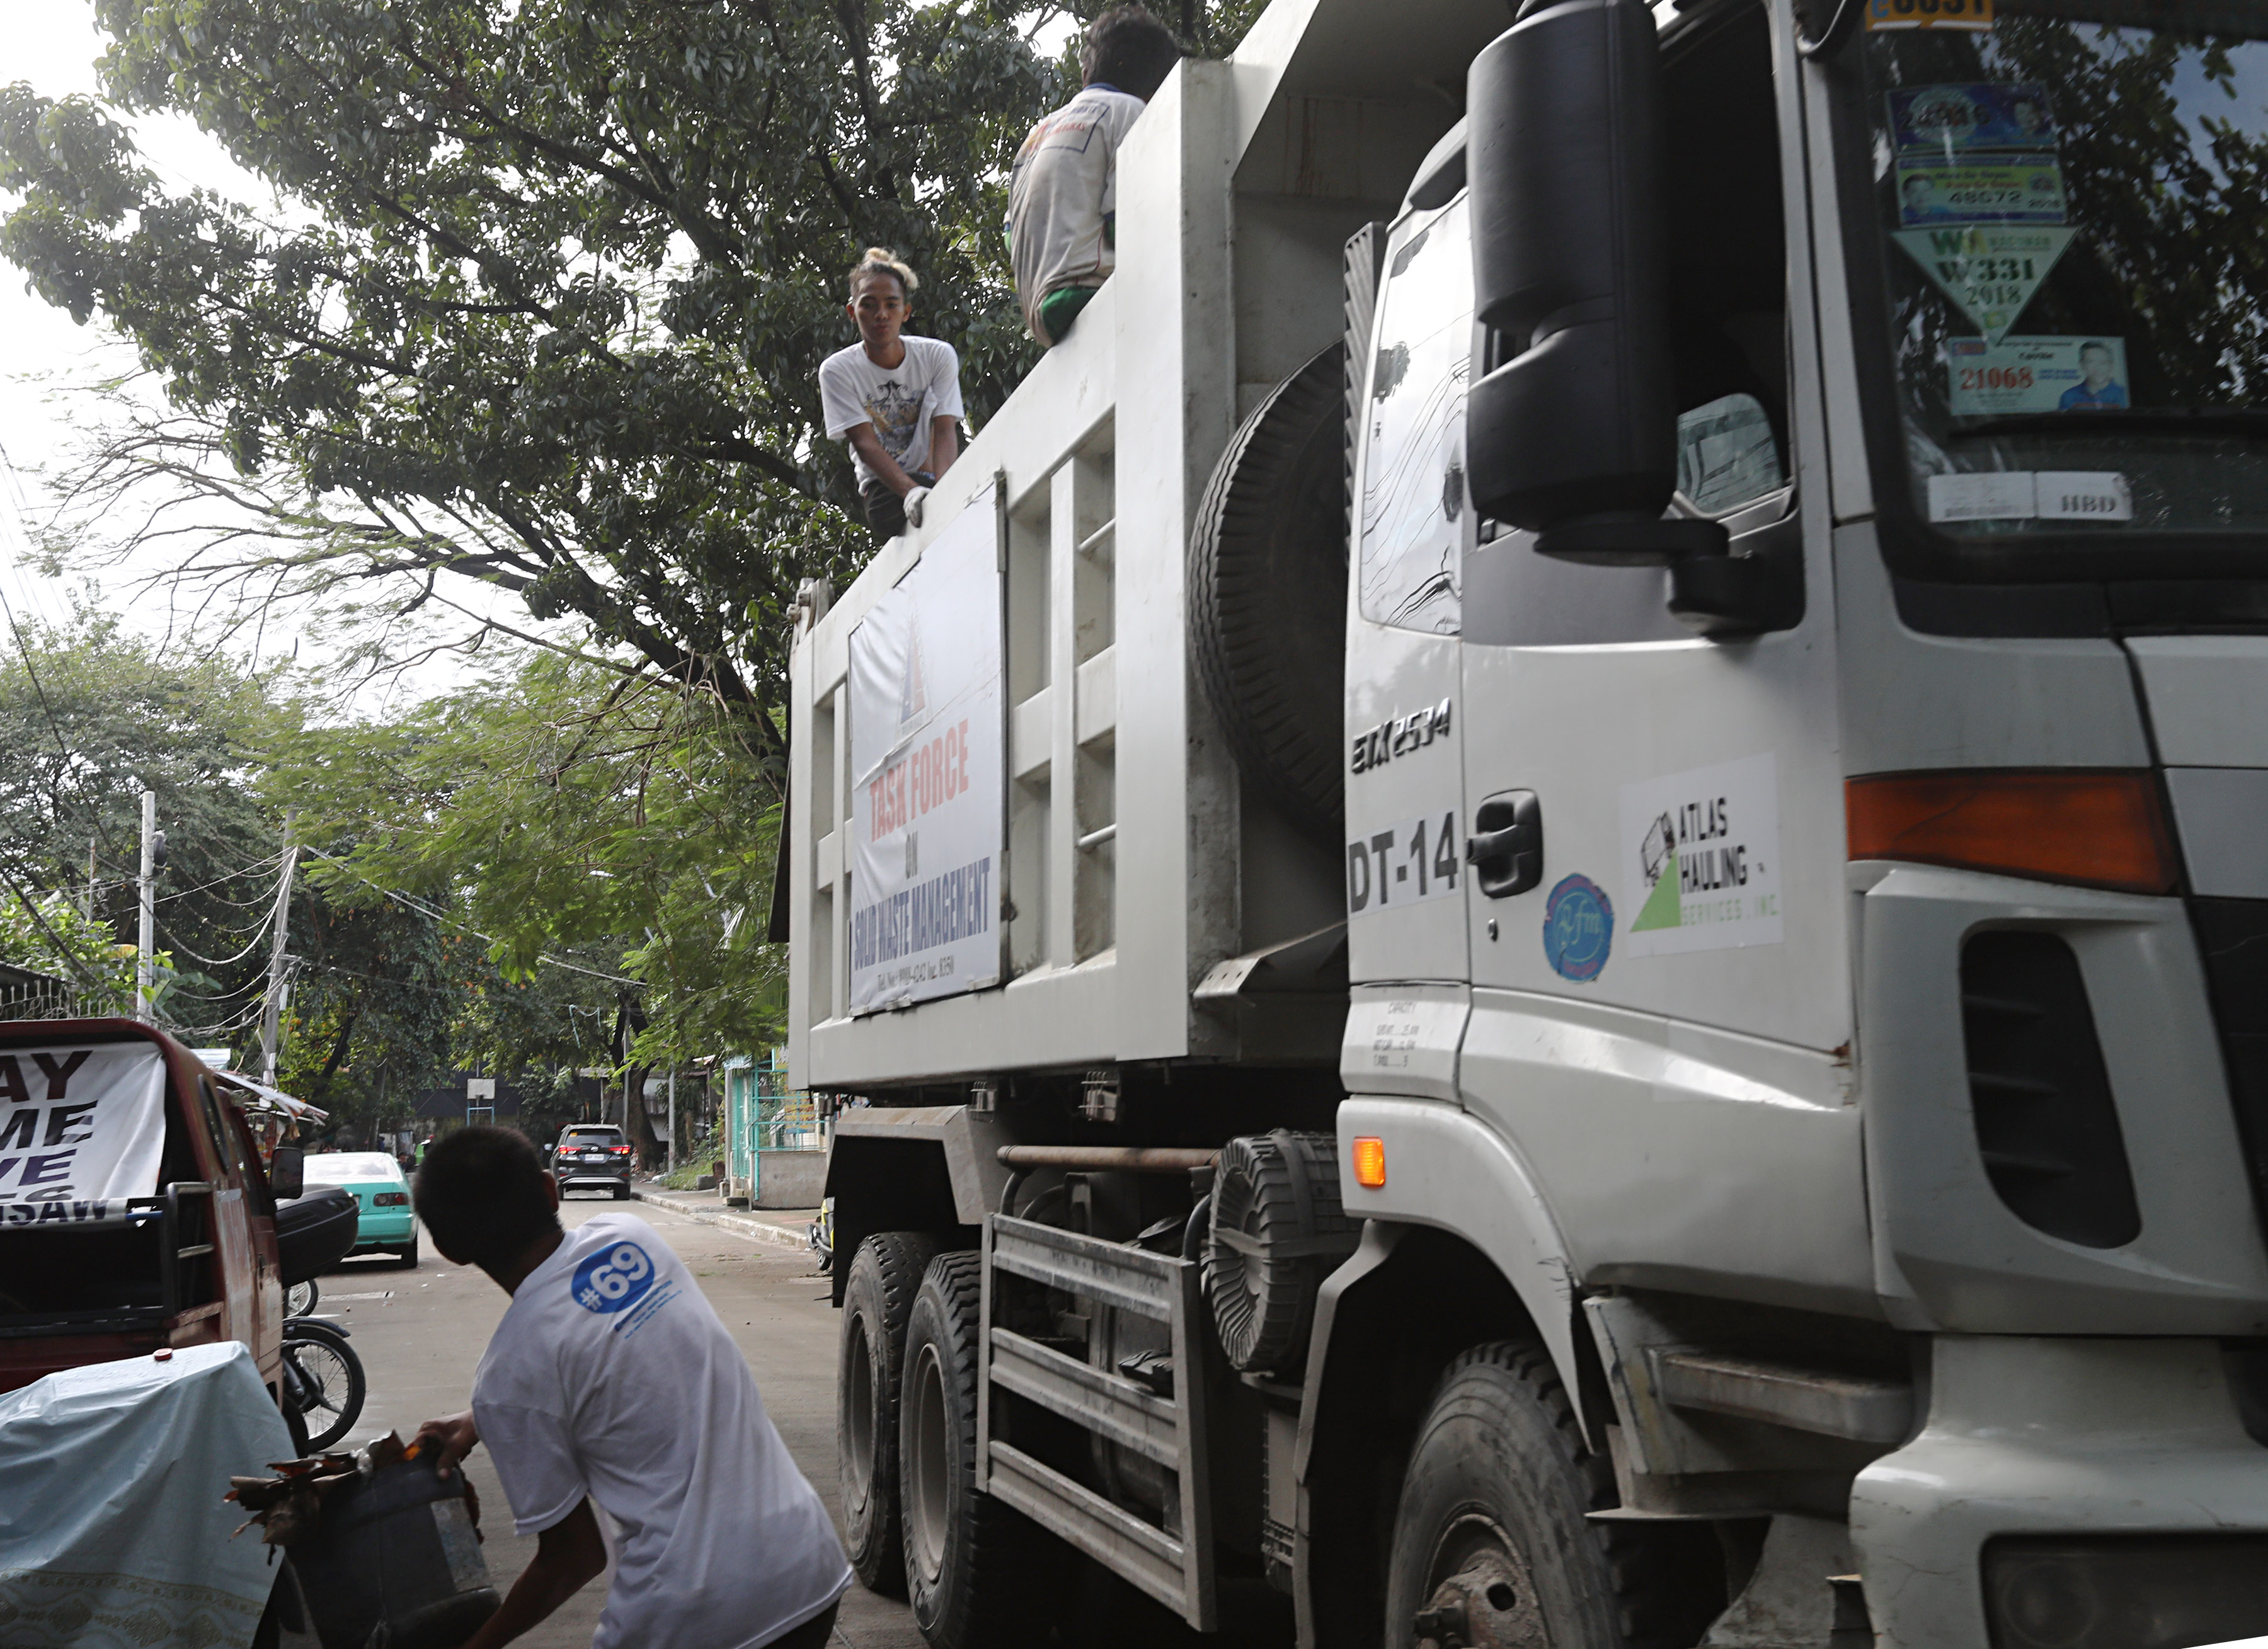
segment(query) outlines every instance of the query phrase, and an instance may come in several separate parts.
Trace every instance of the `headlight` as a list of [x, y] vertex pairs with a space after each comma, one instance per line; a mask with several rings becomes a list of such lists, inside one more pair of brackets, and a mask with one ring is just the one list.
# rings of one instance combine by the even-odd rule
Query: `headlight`
[[2001, 1537], [1988, 1542], [1983, 1558], [1984, 1591], [1994, 1649], [2184, 1649], [2268, 1635], [2268, 1535], [2197, 1534], [2088, 1537]]

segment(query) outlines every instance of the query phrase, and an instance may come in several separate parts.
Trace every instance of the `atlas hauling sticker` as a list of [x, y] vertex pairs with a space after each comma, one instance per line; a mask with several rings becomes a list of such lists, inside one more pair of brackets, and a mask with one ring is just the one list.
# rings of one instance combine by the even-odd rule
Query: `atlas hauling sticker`
[[1621, 796], [1622, 844], [1626, 907], [1637, 911], [1627, 930], [1626, 949], [1631, 955], [1660, 954], [1778, 943], [1782, 940], [1776, 758], [1769, 754], [1624, 786]]

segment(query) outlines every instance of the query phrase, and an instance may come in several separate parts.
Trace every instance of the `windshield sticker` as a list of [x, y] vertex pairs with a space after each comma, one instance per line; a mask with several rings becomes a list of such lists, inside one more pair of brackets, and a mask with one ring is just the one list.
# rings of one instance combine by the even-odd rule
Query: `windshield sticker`
[[1906, 30], [1933, 27], [1989, 31], [1994, 21], [1993, 0], [1867, 0], [1867, 26], [1871, 30]]
[[2027, 228], [1974, 227], [1896, 231], [1894, 239], [1984, 335], [1986, 343], [2001, 342], [2076, 237], [2077, 230], [2066, 226]]
[[1928, 482], [1929, 517], [1933, 523], [2021, 520], [2132, 522], [2134, 513], [2132, 490], [2127, 475], [2114, 472], [2055, 472], [2004, 471], [1929, 476]]
[[1778, 821], [1776, 757], [1768, 754], [1623, 786], [1620, 812], [1624, 884], [1628, 907], [1638, 912], [1630, 925], [1625, 947], [1631, 955], [1660, 954], [1777, 944], [1783, 939], [1778, 881]]
[[1961, 224], [2062, 225], [2066, 221], [2068, 208], [2060, 160], [2052, 155], [1947, 158], [1940, 155], [1901, 155], [1896, 166], [1900, 223], [1909, 228]]
[[1608, 894], [1587, 877], [1575, 873], [1560, 880], [1549, 894], [1543, 922], [1543, 946], [1549, 963], [1559, 975], [1574, 983], [1587, 983], [1598, 977], [1609, 958], [1613, 935], [1613, 907]]
[[1679, 460], [1677, 490], [1701, 512], [1713, 515], [1768, 495], [1786, 484], [1769, 417], [1761, 404], [1748, 394], [1733, 394], [1682, 414], [1678, 422]]
[[1997, 472], [1930, 475], [1927, 486], [1930, 520], [1939, 524], [2036, 519], [2037, 513], [2036, 476], [2033, 472]]
[[1894, 90], [1887, 94], [1896, 150], [1951, 155], [1968, 151], [2055, 151], [2059, 136], [2043, 87], [2032, 84], [1968, 83]]
[[2124, 339], [2049, 336], [2010, 336], [1995, 345], [1982, 340], [1956, 338], [1949, 341], [1949, 410], [1958, 417], [2126, 408], [2126, 351]]
[[2037, 519], [2050, 521], [2093, 520], [2124, 523], [2132, 521], [2134, 513], [2132, 487], [2125, 475], [2113, 472], [2039, 472], [2036, 476]]

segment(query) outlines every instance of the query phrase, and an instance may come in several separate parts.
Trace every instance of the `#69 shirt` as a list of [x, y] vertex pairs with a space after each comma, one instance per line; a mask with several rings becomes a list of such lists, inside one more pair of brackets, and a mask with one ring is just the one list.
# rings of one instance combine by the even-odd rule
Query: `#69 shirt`
[[778, 1438], [741, 1355], [682, 1263], [646, 1222], [625, 1214], [604, 1214], [580, 1225], [517, 1291], [475, 1373], [472, 1410], [522, 1535], [556, 1526], [588, 1496], [615, 1526], [615, 1574], [593, 1649], [737, 1649], [765, 1644], [820, 1613], [845, 1589], [851, 1573], [824, 1506]]

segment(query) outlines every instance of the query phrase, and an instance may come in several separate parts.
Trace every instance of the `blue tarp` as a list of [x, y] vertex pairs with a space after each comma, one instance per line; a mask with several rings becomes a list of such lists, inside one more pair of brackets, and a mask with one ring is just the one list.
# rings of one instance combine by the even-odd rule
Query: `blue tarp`
[[11, 1649], [238, 1649], [249, 1645], [276, 1575], [256, 1528], [232, 1540], [246, 1513], [223, 1499], [232, 1475], [263, 1475], [268, 1463], [293, 1454], [288, 1431], [245, 1345], [232, 1343], [179, 1349], [165, 1362], [147, 1355], [63, 1371], [0, 1397], [0, 1641]]

